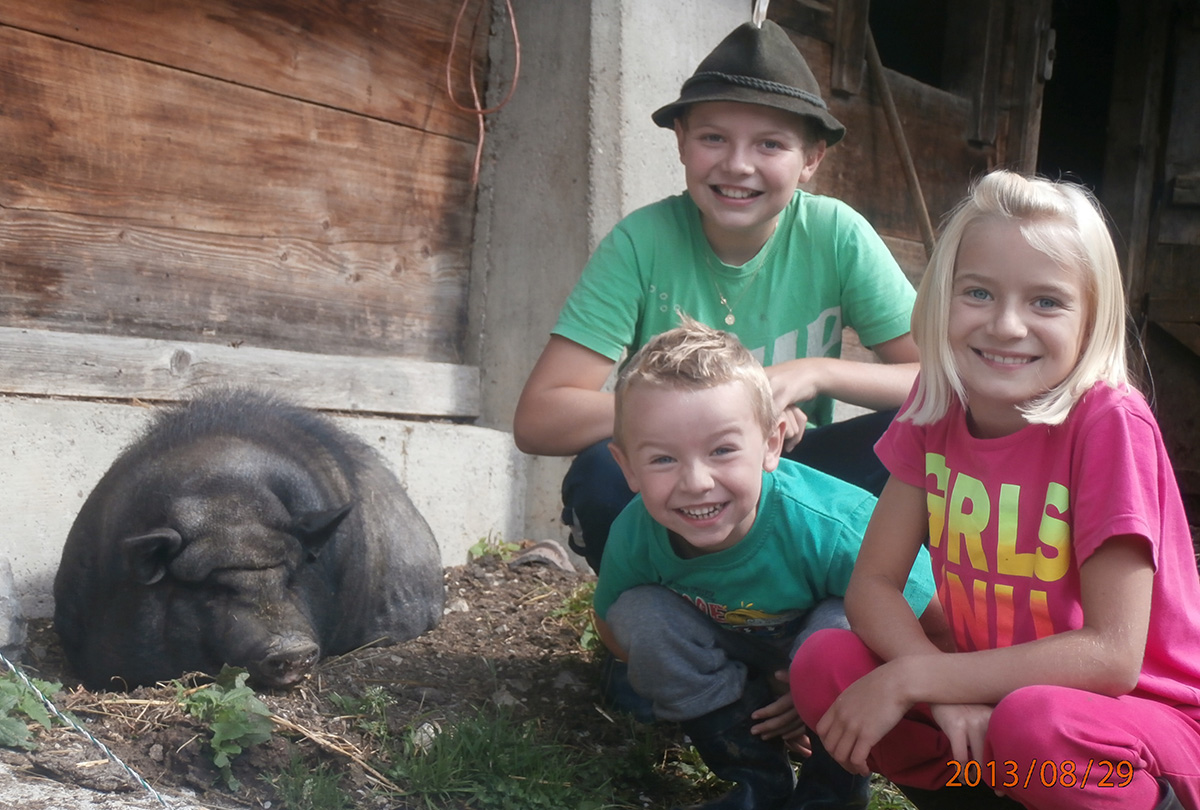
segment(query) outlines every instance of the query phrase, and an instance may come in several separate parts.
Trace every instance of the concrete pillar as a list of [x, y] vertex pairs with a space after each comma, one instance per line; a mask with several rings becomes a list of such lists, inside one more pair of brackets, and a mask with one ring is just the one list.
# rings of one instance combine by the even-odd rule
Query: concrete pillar
[[[624, 214], [684, 188], [673, 134], [652, 124], [649, 113], [676, 98], [681, 85], [698, 63], [734, 27], [750, 19], [752, 0], [689, 0], [670, 4], [640, 0], [513, 0], [520, 39], [521, 69], [516, 92], [504, 109], [490, 117], [479, 197], [470, 312], [470, 334], [478, 339], [468, 360], [482, 368], [483, 426], [509, 430], [517, 398], [566, 297], [595, 245]], [[558, 487], [568, 459], [530, 458], [527, 473], [526, 525], [528, 537], [560, 537]], [[499, 101], [511, 82], [514, 51], [503, 2], [495, 2], [489, 104]]]

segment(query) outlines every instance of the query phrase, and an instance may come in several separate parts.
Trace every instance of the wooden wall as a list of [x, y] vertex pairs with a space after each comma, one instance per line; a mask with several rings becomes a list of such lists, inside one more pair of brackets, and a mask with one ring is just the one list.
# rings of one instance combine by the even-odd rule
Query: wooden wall
[[[935, 232], [943, 216], [964, 196], [971, 179], [999, 165], [1033, 170], [1041, 102], [1041, 83], [1038, 72], [1042, 34], [1049, 24], [1049, 0], [999, 0], [934, 8], [918, 42], [908, 31], [894, 31], [871, 20], [867, 0], [844, 0], [821, 4], [789, 0], [778, 0], [769, 7], [769, 16], [790, 31], [825, 92], [832, 113], [847, 127], [848, 136], [828, 153], [809, 190], [842, 198], [863, 214], [881, 234], [908, 275], [915, 281], [925, 269], [926, 257], [919, 205], [906, 177], [904, 157], [885, 115], [882, 87], [866, 63], [868, 28], [882, 53], [890, 42], [898, 52], [926, 49], [941, 57], [941, 80], [935, 84], [904, 74], [881, 57], [884, 77], [891, 94], [931, 227]], [[905, 13], [917, 13], [930, 3], [910, 0], [903, 5]]]
[[[6, 336], [29, 329], [335, 355], [384, 356], [448, 363], [463, 362], [474, 193], [470, 180], [476, 134], [475, 118], [451, 108], [444, 73], [457, 4], [431, 0], [125, 0], [119, 4], [80, 0], [6, 0], [0, 7], [0, 325]], [[465, 91], [468, 58], [460, 46], [453, 68], [455, 86]]]
[[[1200, 3], [1168, 0], [1120, 0], [1122, 31], [1116, 59], [1116, 82], [1108, 120], [1122, 123], [1110, 127], [1103, 199], [1120, 233], [1118, 248], [1128, 277], [1129, 303], [1140, 330], [1141, 350], [1132, 360], [1143, 376], [1143, 389], [1149, 393], [1193, 524], [1200, 528], [1200, 336], [1200, 137]], [[1195, 532], [1200, 550], [1200, 531]]]

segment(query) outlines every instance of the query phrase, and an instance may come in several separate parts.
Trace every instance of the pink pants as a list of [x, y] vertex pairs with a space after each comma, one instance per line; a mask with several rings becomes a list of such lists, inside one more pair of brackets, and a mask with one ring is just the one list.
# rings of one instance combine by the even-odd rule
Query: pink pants
[[[1102, 696], [1082, 690], [1053, 686], [1030, 686], [1012, 692], [995, 707], [989, 724], [983, 768], [954, 765], [948, 739], [936, 725], [926, 704], [917, 704], [874, 748], [867, 759], [872, 769], [902, 786], [955, 790], [951, 783], [996, 785], [1002, 793], [1033, 809], [1155, 808], [1159, 798], [1158, 776], [1168, 780], [1185, 808], [1200, 810], [1200, 723], [1171, 706], [1143, 698]], [[806, 724], [813, 728], [842, 691], [883, 662], [850, 630], [821, 630], [806, 641], [794, 657], [791, 669], [791, 691], [799, 714]]]

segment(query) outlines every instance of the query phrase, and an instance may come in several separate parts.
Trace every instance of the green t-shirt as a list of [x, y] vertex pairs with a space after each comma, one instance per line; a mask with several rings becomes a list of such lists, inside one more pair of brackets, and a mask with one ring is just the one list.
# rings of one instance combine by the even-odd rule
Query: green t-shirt
[[[652, 337], [678, 325], [677, 309], [705, 324], [734, 333], [765, 366], [802, 357], [839, 357], [843, 326], [854, 328], [864, 346], [873, 346], [908, 333], [915, 291], [880, 238], [862, 216], [840, 200], [798, 191], [781, 214], [775, 234], [759, 254], [741, 267], [727, 266], [716, 257], [703, 234], [698, 209], [687, 194], [670, 197], [637, 210], [618, 223], [596, 249], [561, 312], [552, 332], [618, 362], [626, 349], [631, 354]], [[832, 400], [822, 398], [802, 405], [814, 425], [828, 424], [832, 417]], [[727, 327], [718, 289], [733, 308], [736, 324]]]
[[[638, 495], [612, 523], [594, 596], [595, 612], [602, 620], [620, 593], [642, 584], [661, 584], [684, 596], [695, 606], [720, 623], [770, 637], [791, 637], [798, 629], [798, 620], [824, 598], [844, 596], [876, 498], [863, 490], [801, 464], [783, 458], [774, 473], [764, 473], [758, 512], [748, 535], [731, 548], [690, 559], [681, 558], [673, 550], [666, 529], [651, 518]], [[922, 547], [903, 591], [916, 616], [924, 611], [935, 591], [928, 552]]]

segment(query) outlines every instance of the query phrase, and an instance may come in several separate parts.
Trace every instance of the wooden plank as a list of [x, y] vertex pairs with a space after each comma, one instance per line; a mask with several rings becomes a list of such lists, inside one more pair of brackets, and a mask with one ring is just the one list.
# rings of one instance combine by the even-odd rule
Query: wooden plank
[[998, 116], [997, 101], [1004, 48], [1003, 13], [1002, 0], [983, 0], [975, 3], [953, 3], [948, 5], [945, 43], [944, 88], [971, 100], [972, 112], [966, 132], [967, 140], [981, 144], [995, 144], [997, 136]]
[[0, 209], [0, 325], [167, 339], [178, 339], [334, 354], [399, 355], [421, 360], [461, 362], [468, 257], [447, 247], [438, 248], [420, 228], [399, 227], [389, 243], [351, 242], [326, 245], [297, 238], [234, 236], [128, 225], [106, 218]]
[[864, 79], [864, 61], [866, 57], [868, 22], [868, 0], [839, 0], [834, 13], [836, 36], [834, 44], [830, 85], [833, 92], [854, 95], [861, 91]]
[[1192, 353], [1200, 356], [1200, 324], [1158, 321], [1158, 325], [1170, 334]]
[[792, 32], [830, 44], [836, 42], [835, 23], [835, 6], [839, 0], [778, 0], [768, 5], [768, 18]]
[[1037, 154], [1046, 66], [1052, 32], [1050, 25], [1051, 0], [1012, 0], [1009, 36], [1012, 44], [1011, 84], [1007, 89], [1012, 103], [1009, 110], [1008, 127], [1005, 136], [1005, 154], [1003, 161], [1009, 168], [1028, 173], [1036, 170]]
[[419, 362], [395, 358], [362, 358], [179, 342], [93, 336], [0, 327], [0, 393], [57, 397], [139, 399], [150, 401], [176, 401], [204, 386], [216, 384], [251, 385], [283, 393], [309, 407], [328, 410], [468, 420], [476, 418], [480, 412], [479, 370], [472, 366]]
[[1184, 288], [1177, 288], [1165, 291], [1172, 294], [1157, 294], [1149, 297], [1146, 315], [1149, 319], [1158, 322], [1187, 322], [1200, 323], [1200, 299], [1195, 295], [1188, 295]]
[[1147, 269], [1150, 227], [1161, 149], [1160, 123], [1163, 109], [1166, 64], [1172, 27], [1169, 0], [1120, 0], [1120, 25], [1113, 74], [1114, 78], [1108, 120], [1126, 123], [1108, 129], [1101, 200], [1121, 237], [1116, 243], [1132, 301], [1138, 301], [1148, 290]]
[[445, 216], [459, 241], [469, 232], [471, 189], [468, 181], [474, 149], [456, 141], [23, 32], [0, 28], [0, 74], [5, 77], [4, 105], [21, 114], [0, 116], [0, 167], [0, 205], [120, 217], [130, 221], [216, 233], [291, 235], [327, 242], [356, 240], [389, 241], [399, 223], [437, 224]]
[[[475, 117], [454, 109], [446, 92], [444, 75], [458, 3], [404, 0], [356, 0], [352, 2], [275, 0], [123, 0], [119, 4], [84, 0], [6, 0], [0, 7], [0, 25], [7, 25], [198, 74], [474, 142], [477, 134]], [[489, 2], [474, 2], [466, 16], [452, 67], [452, 81], [469, 103], [470, 30], [478, 7], [486, 8], [479, 38], [487, 38]], [[487, 76], [486, 47], [476, 46], [474, 57], [476, 76]]]
[[460, 142], [7, 28], [0, 28], [0, 77], [6, 109], [21, 111], [0, 121], [0, 325], [48, 327], [151, 337], [248, 341], [267, 347], [338, 353], [397, 354], [453, 362], [462, 359], [473, 195], [469, 180], [471, 148]]
[[928, 263], [924, 245], [920, 240], [904, 239], [884, 235], [883, 240], [910, 282], [916, 287], [924, 273]]
[[[875, 89], [868, 82], [863, 93], [853, 97], [833, 97], [830, 110], [848, 127], [845, 139], [828, 152], [809, 190], [840, 197], [865, 215], [883, 236], [922, 241], [916, 213], [905, 180], [903, 167]], [[924, 194], [926, 206], [936, 232], [940, 219], [962, 199], [970, 178], [986, 170], [992, 150], [969, 144], [964, 136], [972, 113], [970, 100], [927, 85], [885, 67], [884, 73], [888, 80]], [[828, 68], [819, 48], [804, 50], [815, 70]]]

